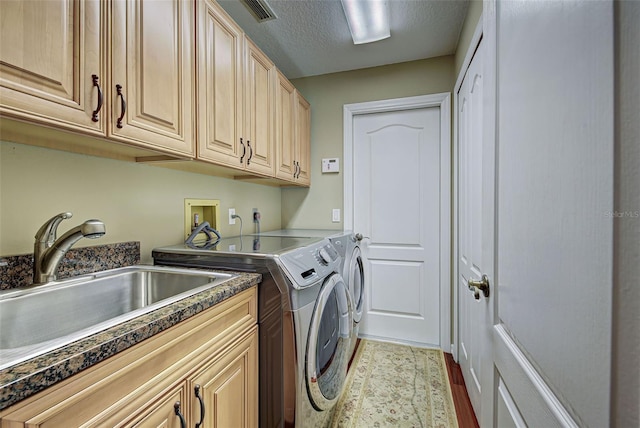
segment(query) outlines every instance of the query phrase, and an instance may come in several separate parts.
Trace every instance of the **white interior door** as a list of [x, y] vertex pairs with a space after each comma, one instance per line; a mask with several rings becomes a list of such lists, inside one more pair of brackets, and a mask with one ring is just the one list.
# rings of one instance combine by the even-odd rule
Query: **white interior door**
[[[441, 94], [436, 105], [400, 109], [396, 106], [388, 111], [383, 109], [353, 116], [352, 129], [352, 146], [345, 140], [345, 163], [352, 166], [352, 170], [345, 169], [345, 174], [352, 178], [352, 189], [346, 184], [345, 201], [345, 226], [363, 234], [365, 238], [361, 244], [365, 266], [364, 314], [360, 326], [360, 335], [418, 344], [448, 347], [449, 311], [441, 310], [449, 301], [449, 203], [449, 145], [448, 94]], [[349, 137], [345, 128], [345, 139]]]
[[484, 33], [485, 53], [491, 48], [495, 54], [497, 178], [497, 266], [498, 302], [494, 331], [494, 371], [498, 380], [495, 386], [497, 421], [503, 426], [555, 427], [560, 426], [604, 427], [610, 425], [612, 284], [613, 273], [614, 115], [614, 1], [587, 2], [566, 0], [545, 2], [527, 1], [485, 2], [484, 16], [490, 36]]
[[[491, 291], [494, 259], [493, 218], [494, 179], [493, 172], [493, 147], [483, 148], [483, 47], [480, 43], [473, 57], [457, 94], [458, 127], [457, 204], [457, 237], [458, 337], [458, 359], [472, 406], [479, 420], [481, 419], [481, 395], [483, 391], [483, 372], [491, 370], [491, 337], [493, 298]], [[469, 288], [469, 281], [480, 281], [483, 275], [488, 275], [490, 285], [489, 296], [485, 296], [483, 292], [472, 292]]]

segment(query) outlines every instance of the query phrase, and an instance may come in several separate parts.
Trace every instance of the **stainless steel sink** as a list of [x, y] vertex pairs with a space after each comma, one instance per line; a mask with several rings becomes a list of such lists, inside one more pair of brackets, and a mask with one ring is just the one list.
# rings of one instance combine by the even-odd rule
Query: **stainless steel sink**
[[0, 369], [7, 367], [78, 340], [210, 288], [220, 285], [236, 275], [153, 266], [131, 266], [54, 282], [30, 288], [5, 291], [0, 293]]

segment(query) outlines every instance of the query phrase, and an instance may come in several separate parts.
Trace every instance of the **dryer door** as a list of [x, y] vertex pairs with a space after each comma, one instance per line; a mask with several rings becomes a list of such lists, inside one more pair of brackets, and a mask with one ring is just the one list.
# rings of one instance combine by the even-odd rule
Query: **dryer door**
[[355, 323], [359, 323], [362, 317], [364, 301], [364, 271], [363, 262], [359, 246], [355, 246], [349, 260], [348, 273], [348, 282], [354, 308], [353, 315]]
[[330, 409], [338, 399], [343, 389], [348, 368], [352, 321], [351, 300], [342, 276], [334, 272], [324, 283], [317, 299], [312, 317], [308, 338], [306, 354], [306, 381], [310, 399], [315, 409], [321, 411]]

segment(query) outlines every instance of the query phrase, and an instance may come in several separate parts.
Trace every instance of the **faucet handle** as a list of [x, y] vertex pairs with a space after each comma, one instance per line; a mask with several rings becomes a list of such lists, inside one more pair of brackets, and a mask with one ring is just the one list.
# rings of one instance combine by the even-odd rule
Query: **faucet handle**
[[68, 219], [72, 217], [72, 212], [63, 212], [53, 217], [46, 222], [38, 231], [35, 236], [36, 241], [42, 243], [46, 244], [47, 247], [50, 247], [54, 243], [56, 239], [57, 227], [63, 220]]

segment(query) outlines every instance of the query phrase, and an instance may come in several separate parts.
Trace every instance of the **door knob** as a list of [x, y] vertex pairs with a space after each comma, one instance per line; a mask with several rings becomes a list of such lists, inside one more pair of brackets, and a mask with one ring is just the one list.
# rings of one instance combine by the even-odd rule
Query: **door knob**
[[482, 291], [485, 297], [489, 297], [490, 293], [489, 279], [487, 275], [483, 275], [481, 280], [479, 281], [474, 280], [470, 279], [468, 281], [468, 286], [469, 290], [473, 292], [476, 300], [480, 300], [480, 291]]

